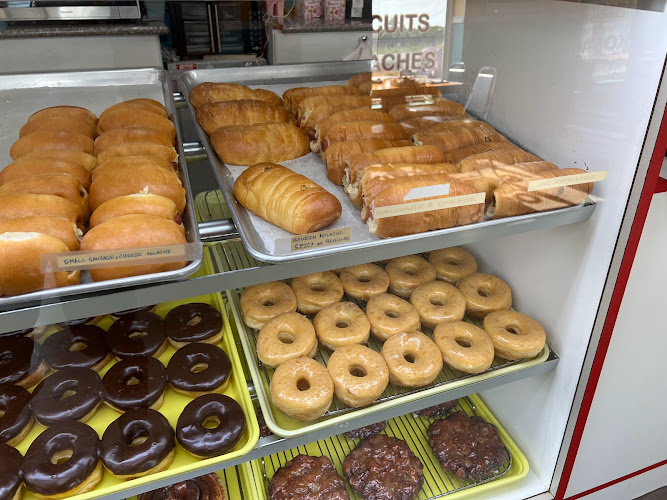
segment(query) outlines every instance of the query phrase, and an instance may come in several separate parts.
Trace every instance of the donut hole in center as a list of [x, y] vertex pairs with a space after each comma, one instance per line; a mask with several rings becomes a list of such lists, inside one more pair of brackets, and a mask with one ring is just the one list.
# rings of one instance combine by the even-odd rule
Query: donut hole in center
[[284, 344], [291, 344], [295, 341], [295, 337], [291, 334], [287, 332], [279, 332], [277, 337], [280, 342]]
[[208, 369], [209, 367], [208, 363], [202, 362], [203, 363], [198, 363], [194, 365], [190, 368], [190, 371], [195, 374], [199, 373]]
[[367, 372], [363, 367], [356, 365], [351, 365], [349, 371], [352, 376], [362, 378], [367, 376]]
[[213, 415], [208, 417], [207, 417], [202, 424], [203, 427], [207, 429], [214, 429], [220, 426], [221, 424], [220, 418], [214, 415]]
[[429, 301], [432, 305], [439, 306], [445, 306], [446, 304], [446, 302], [442, 299], [435, 297], [433, 297], [429, 299]]
[[367, 283], [371, 282], [371, 278], [367, 276], [360, 276], [358, 279], [359, 282], [363, 283]]
[[326, 288], [324, 284], [318, 283], [314, 283], [310, 285], [310, 290], [314, 292], [322, 292], [326, 290]]
[[469, 348], [472, 347], [472, 343], [469, 340], [461, 338], [457, 338], [456, 341], [456, 343], [460, 346], [465, 348]]
[[458, 266], [459, 264], [459, 262], [453, 259], [450, 259], [446, 261], [446, 264], [452, 266]]
[[135, 340], [140, 340], [149, 335], [148, 334], [148, 333], [144, 331], [135, 331], [137, 332], [132, 332], [129, 336], [130, 339]]
[[385, 311], [385, 315], [390, 318], [395, 319], [399, 317], [399, 314], [396, 312], [392, 310]]
[[408, 352], [403, 355], [403, 359], [404, 358], [406, 362], [411, 363], [415, 363], [416, 361], [416, 356], [414, 353]]
[[134, 376], [131, 376], [125, 383], [125, 385], [130, 386], [140, 385], [141, 381], [138, 377]]
[[63, 392], [63, 393], [58, 399], [58, 401], [62, 401], [70, 397], [75, 395], [77, 393], [76, 391], [71, 389], [67, 389], [67, 390]]
[[413, 276], [414, 276], [418, 273], [417, 272], [414, 268], [406, 268], [403, 272], [408, 275]]
[[143, 444], [147, 441], [148, 437], [146, 436], [140, 435], [135, 438], [130, 442], [129, 447], [134, 447], [139, 446]]
[[310, 389], [310, 383], [305, 379], [302, 378], [298, 380], [296, 385], [298, 390], [304, 392], [302, 391], [306, 391]]
[[505, 326], [505, 330], [512, 334], [519, 335], [521, 334], [521, 332], [519, 328], [514, 326], [507, 326], [506, 328]]
[[260, 301], [261, 306], [270, 307], [276, 304], [270, 299], [264, 299]]
[[5, 410], [0, 409], [0, 418], [4, 417], [5, 416], [6, 412]]
[[199, 314], [191, 319], [186, 323], [186, 326], [191, 327], [193, 327], [197, 325], [202, 321], [202, 318]]
[[63, 463], [71, 459], [74, 453], [73, 449], [67, 449], [65, 450], [60, 450], [54, 453], [50, 458], [50, 462], [54, 465], [58, 465]]
[[350, 325], [349, 321], [345, 320], [340, 320], [336, 322], [335, 326], [338, 328], [348, 328]]
[[4, 365], [11, 362], [12, 361], [14, 357], [11, 353], [7, 352], [6, 353], [2, 353], [0, 356], [0, 366]]
[[491, 291], [489, 289], [483, 288], [479, 288], [477, 292], [479, 293], [477, 294], [483, 297], [488, 297], [491, 295]]
[[69, 351], [72, 352], [77, 352], [85, 350], [88, 346], [88, 345], [83, 342], [75, 342], [69, 347]]

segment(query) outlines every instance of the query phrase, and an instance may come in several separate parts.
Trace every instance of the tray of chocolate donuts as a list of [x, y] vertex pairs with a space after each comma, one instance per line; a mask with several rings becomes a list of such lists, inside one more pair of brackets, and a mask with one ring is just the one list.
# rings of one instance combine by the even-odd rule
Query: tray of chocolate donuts
[[411, 255], [376, 264], [366, 264], [294, 278], [289, 283], [271, 282], [227, 293], [267, 425], [274, 433], [284, 437], [299, 436], [365, 414], [540, 364], [549, 357], [545, 330], [535, 319], [512, 309], [512, 291], [501, 277], [479, 272], [474, 256], [462, 248], [454, 247], [431, 252], [428, 256]]
[[12, 360], [0, 366], [0, 450], [16, 466], [11, 475], [19, 479], [12, 485], [1, 484], [0, 488], [25, 486], [24, 498], [92, 498], [214, 464], [221, 464], [250, 452], [259, 437], [257, 422], [221, 294], [212, 294], [94, 318], [86, 318], [27, 332], [17, 332], [0, 338], [0, 358]]
[[360, 500], [368, 498], [387, 498], [407, 500], [428, 500], [445, 497], [460, 499], [487, 492], [521, 479], [528, 473], [529, 465], [524, 455], [478, 397], [474, 395], [425, 409], [416, 414], [408, 414], [266, 457], [260, 460], [265, 478], [265, 487], [259, 496], [259, 500], [325, 500]]

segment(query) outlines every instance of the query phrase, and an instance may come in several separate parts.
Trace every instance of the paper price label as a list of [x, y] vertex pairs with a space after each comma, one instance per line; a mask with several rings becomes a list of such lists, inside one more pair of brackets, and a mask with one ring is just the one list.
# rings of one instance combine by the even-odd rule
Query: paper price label
[[68, 271], [128, 265], [137, 265], [172, 262], [191, 261], [201, 257], [202, 253], [202, 243], [188, 243], [183, 244], [104, 251], [80, 251], [61, 253], [45, 254], [41, 255], [41, 268], [43, 272], [56, 271]]
[[290, 251], [295, 252], [315, 249], [352, 242], [352, 234], [351, 227], [335, 229], [293, 236], [290, 239]]
[[379, 219], [409, 214], [418, 213], [470, 205], [481, 204], [485, 203], [485, 192], [473, 194], [427, 200], [407, 203], [383, 207], [378, 207], [374, 209], [374, 218]]
[[598, 182], [606, 179], [607, 175], [607, 171], [600, 171], [598, 172], [593, 172], [545, 179], [529, 181], [527, 191], [529, 192], [551, 188], [567, 186], [593, 182]]
[[441, 196], [445, 196], [449, 194], [450, 188], [450, 183], [440, 184], [427, 186], [417, 187], [412, 189], [404, 196], [403, 201], [408, 201], [426, 198]]

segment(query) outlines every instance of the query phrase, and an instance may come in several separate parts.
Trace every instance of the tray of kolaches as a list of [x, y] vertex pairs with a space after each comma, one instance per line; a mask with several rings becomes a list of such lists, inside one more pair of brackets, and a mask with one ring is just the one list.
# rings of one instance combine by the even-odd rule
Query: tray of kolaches
[[[334, 224], [350, 204], [357, 210], [357, 220], [370, 239], [400, 236], [478, 223], [486, 219], [499, 219], [581, 204], [592, 191], [593, 183], [528, 191], [528, 181], [582, 174], [584, 169], [561, 168], [518, 147], [487, 123], [467, 115], [464, 106], [440, 96], [439, 89], [406, 77], [399, 77], [376, 84], [371, 73], [356, 75], [345, 83], [286, 89], [281, 96], [269, 89], [279, 91], [285, 88], [285, 82], [269, 83], [262, 88], [253, 88], [235, 83], [211, 82], [194, 83], [207, 75], [203, 72], [184, 82], [203, 138], [233, 174], [233, 195], [238, 203], [253, 214], [293, 234], [314, 232]], [[391, 216], [375, 214], [381, 209], [421, 200], [477, 194], [485, 193], [483, 202]], [[415, 189], [448, 184], [448, 190], [417, 195]], [[249, 167], [239, 174], [236, 165]], [[313, 161], [302, 161], [308, 155]]]
[[93, 498], [218, 463], [246, 454], [253, 448], [259, 436], [257, 421], [221, 295], [214, 294], [91, 318], [82, 319], [2, 336], [0, 340], [0, 356], [12, 360], [0, 366], [0, 490], [3, 498]]

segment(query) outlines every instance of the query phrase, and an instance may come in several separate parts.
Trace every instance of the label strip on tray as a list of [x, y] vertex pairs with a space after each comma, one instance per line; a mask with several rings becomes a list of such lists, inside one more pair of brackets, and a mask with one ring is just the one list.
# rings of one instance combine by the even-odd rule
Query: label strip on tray
[[41, 254], [41, 272], [69, 271], [98, 268], [115, 267], [122, 265], [138, 265], [175, 262], [192, 261], [202, 258], [202, 243], [187, 243], [181, 244], [139, 248], [93, 251], [78, 251], [61, 253]]
[[583, 174], [578, 174], [552, 178], [528, 181], [527, 192], [529, 192], [551, 188], [568, 186], [592, 182], [597, 182], [605, 180], [607, 176], [607, 171], [600, 171], [596, 172], [591, 172]]
[[377, 219], [438, 210], [470, 205], [481, 204], [485, 203], [485, 192], [450, 197], [446, 197], [413, 202], [374, 208], [373, 217]]
[[290, 237], [290, 252], [295, 252], [326, 247], [336, 245], [352, 243], [352, 231], [351, 227], [321, 231], [294, 236]]

